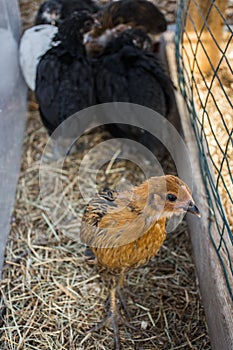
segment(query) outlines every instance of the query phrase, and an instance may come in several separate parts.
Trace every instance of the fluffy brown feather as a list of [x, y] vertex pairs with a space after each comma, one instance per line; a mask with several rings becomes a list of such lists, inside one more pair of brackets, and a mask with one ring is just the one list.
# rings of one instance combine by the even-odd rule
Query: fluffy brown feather
[[[155, 255], [161, 246], [166, 236], [166, 228], [165, 230], [166, 219], [173, 215], [177, 215], [187, 211], [190, 205], [195, 206], [189, 187], [181, 180], [174, 176], [168, 175], [160, 177], [153, 177], [133, 189], [119, 193], [115, 191], [108, 190], [97, 195], [88, 205], [84, 214], [81, 232], [81, 239], [91, 247], [99, 263], [111, 269], [122, 269], [139, 266], [144, 264]], [[178, 198], [174, 201], [169, 200], [168, 195], [173, 199], [172, 195]]]
[[118, 328], [118, 323], [119, 317], [127, 326], [131, 326], [122, 316], [118, 310], [116, 293], [128, 318], [130, 314], [125, 300], [123, 294], [124, 273], [129, 269], [143, 265], [157, 253], [166, 238], [166, 219], [173, 215], [177, 215], [189, 211], [199, 216], [199, 212], [193, 200], [190, 189], [183, 181], [176, 177], [171, 175], [157, 177], [152, 177], [140, 185], [130, 190], [118, 193], [118, 191], [106, 190], [98, 194], [88, 205], [84, 214], [81, 230], [81, 240], [90, 246], [99, 264], [106, 267], [115, 272], [121, 273], [118, 284], [113, 276], [113, 283], [110, 293], [110, 309], [107, 317], [90, 331], [97, 331], [111, 322], [114, 332], [114, 350], [120, 350], [120, 344]]

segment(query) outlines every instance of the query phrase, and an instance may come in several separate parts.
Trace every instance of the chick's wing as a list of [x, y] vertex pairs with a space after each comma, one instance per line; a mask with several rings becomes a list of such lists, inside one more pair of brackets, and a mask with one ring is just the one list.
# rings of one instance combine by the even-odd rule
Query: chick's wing
[[149, 220], [147, 204], [144, 197], [133, 191], [125, 191], [121, 193], [108, 190], [97, 195], [88, 205], [84, 214], [81, 230], [81, 238], [82, 242], [90, 246], [101, 247], [115, 247], [124, 245], [135, 240], [146, 232], [152, 224], [152, 220]]

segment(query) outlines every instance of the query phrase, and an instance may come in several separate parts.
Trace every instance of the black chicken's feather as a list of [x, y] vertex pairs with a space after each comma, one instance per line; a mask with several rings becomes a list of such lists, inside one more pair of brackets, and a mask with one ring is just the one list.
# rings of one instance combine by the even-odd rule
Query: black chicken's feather
[[[85, 49], [82, 43], [82, 37], [75, 33], [75, 24], [79, 28], [77, 23], [79, 16], [69, 20], [68, 27], [73, 20], [72, 32], [74, 32], [73, 36], [66, 33], [66, 37], [62, 37], [62, 31], [60, 34], [61, 41], [58, 45], [53, 47], [43, 55], [37, 67], [36, 86], [35, 92], [39, 104], [42, 121], [50, 134], [66, 119], [73, 114], [83, 109], [95, 104], [94, 81], [91, 64], [86, 55]], [[66, 26], [65, 21], [62, 26]]]
[[[173, 88], [170, 78], [165, 73], [161, 64], [152, 53], [144, 50], [141, 47], [142, 42], [137, 38], [142, 37], [146, 40], [147, 36], [141, 29], [131, 29], [122, 33], [116, 38], [109, 42], [102, 54], [95, 60], [95, 69], [96, 89], [97, 99], [98, 103], [115, 102], [128, 102], [138, 104], [149, 108], [161, 114], [166, 118], [173, 108], [174, 101]], [[121, 124], [114, 125], [110, 124], [109, 129], [115, 137], [127, 137], [135, 139], [138, 141], [148, 138], [148, 144], [151, 144], [149, 133], [145, 132], [138, 128]], [[137, 46], [136, 42], [140, 43], [140, 47]], [[143, 143], [147, 146], [147, 141]]]

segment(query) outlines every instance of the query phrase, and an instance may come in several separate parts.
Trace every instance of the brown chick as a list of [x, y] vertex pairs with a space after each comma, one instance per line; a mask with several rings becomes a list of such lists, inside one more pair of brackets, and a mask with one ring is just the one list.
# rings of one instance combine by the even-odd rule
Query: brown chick
[[110, 292], [110, 311], [107, 317], [97, 326], [92, 330], [98, 330], [111, 321], [114, 332], [115, 349], [120, 349], [120, 345], [118, 333], [118, 317], [129, 326], [129, 323], [124, 320], [118, 311], [116, 299], [116, 292], [127, 315], [128, 313], [127, 306], [123, 297], [122, 290], [124, 279], [124, 275], [129, 269], [138, 267], [143, 265], [149, 260], [155, 256], [166, 238], [166, 220], [174, 215], [179, 215], [188, 211], [200, 217], [199, 210], [195, 204], [188, 185], [177, 177], [170, 175], [158, 177], [152, 177], [140, 185], [130, 190], [119, 193], [111, 190], [107, 190], [100, 193], [87, 205], [83, 218], [81, 230], [81, 238], [84, 243], [90, 246], [99, 264], [120, 275], [118, 282], [117, 284], [115, 275], [113, 286]]
[[118, 29], [114, 32], [111, 30], [118, 26], [120, 33], [124, 25], [126, 29], [131, 28], [139, 28], [145, 31], [146, 33], [156, 35], [163, 33], [167, 27], [166, 19], [160, 10], [152, 3], [146, 0], [121, 0], [117, 1], [111, 2], [104, 6], [97, 14], [98, 25], [95, 26], [93, 30], [86, 35], [85, 39], [85, 43], [87, 51], [91, 56], [97, 55], [107, 45], [109, 36], [117, 34]]

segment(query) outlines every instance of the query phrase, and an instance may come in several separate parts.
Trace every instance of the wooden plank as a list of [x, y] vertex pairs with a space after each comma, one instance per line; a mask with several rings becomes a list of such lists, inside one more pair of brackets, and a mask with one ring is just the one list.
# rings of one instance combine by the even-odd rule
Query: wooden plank
[[[0, 188], [0, 278], [1, 278], [5, 247], [10, 229], [11, 216], [14, 206], [15, 194], [20, 166], [21, 152], [25, 125], [27, 105], [27, 89], [20, 72], [17, 55], [17, 44], [15, 58], [10, 57], [10, 50], [6, 50], [9, 54], [9, 56], [0, 68], [1, 78], [4, 70], [10, 74], [12, 68], [14, 72], [14, 78], [8, 86], [9, 90], [4, 93], [4, 99], [0, 99]], [[9, 7], [9, 0], [0, 0], [1, 15], [0, 20], [0, 28], [9, 32], [16, 44], [19, 38], [20, 18], [17, 0], [12, 0]], [[4, 30], [0, 33], [4, 35]]]
[[[194, 186], [193, 191], [195, 200], [201, 210], [202, 218], [198, 221], [192, 215], [187, 215], [187, 220], [189, 227], [193, 249], [194, 256], [201, 294], [206, 316], [212, 348], [214, 350], [233, 350], [233, 305], [226, 283], [222, 268], [219, 259], [210, 239], [208, 228], [209, 219], [208, 212], [208, 203], [206, 197], [206, 192], [201, 173], [198, 150], [196, 140], [184, 100], [179, 91], [176, 91], [176, 100], [181, 118], [181, 122], [187, 147], [188, 147], [194, 170], [193, 174]], [[167, 56], [172, 79], [177, 85], [177, 71], [175, 57], [175, 46], [173, 40], [174, 36], [173, 33], [166, 34], [167, 49]], [[217, 240], [219, 237], [218, 231], [213, 229], [213, 237]]]

